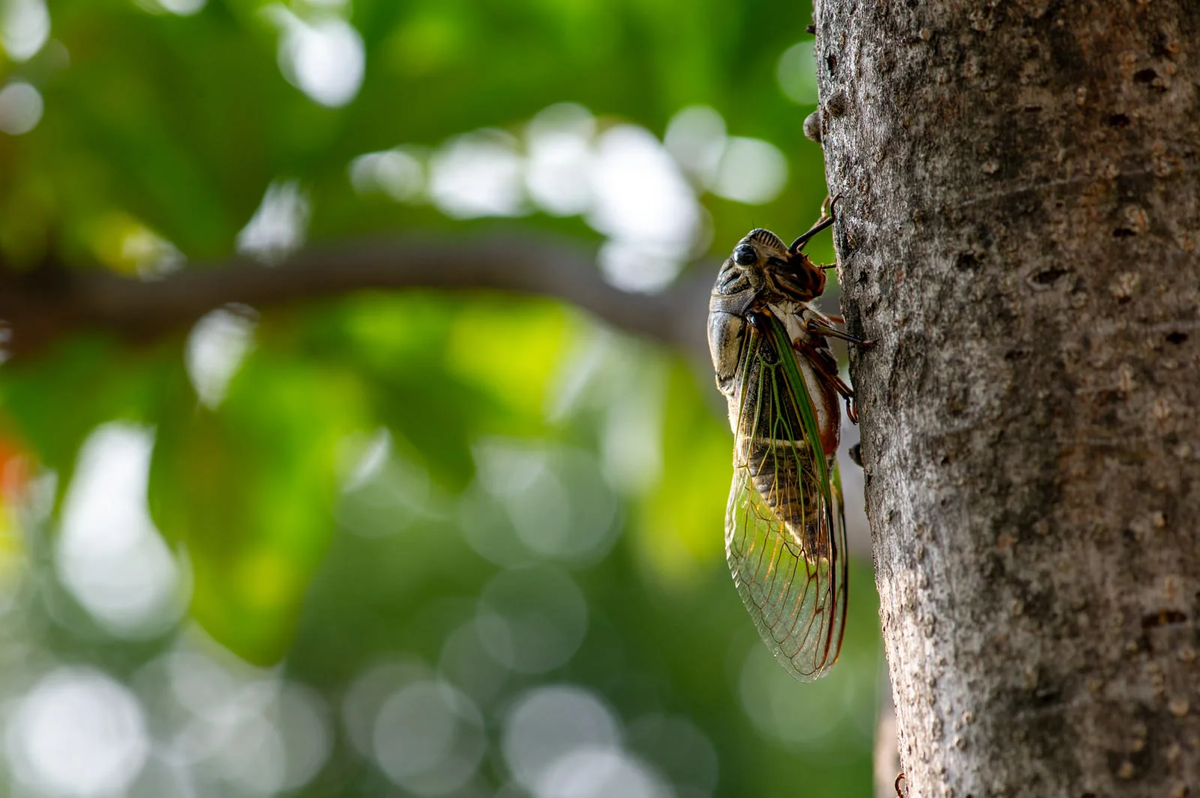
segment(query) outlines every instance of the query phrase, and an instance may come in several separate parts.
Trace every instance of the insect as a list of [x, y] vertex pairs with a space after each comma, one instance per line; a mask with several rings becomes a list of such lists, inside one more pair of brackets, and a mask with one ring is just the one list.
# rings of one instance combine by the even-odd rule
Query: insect
[[808, 241], [836, 220], [823, 205], [821, 219], [788, 247], [772, 232], [757, 228], [744, 237], [721, 267], [710, 297], [708, 333], [718, 388], [727, 399], [730, 424], [734, 434], [733, 479], [725, 519], [727, 559], [739, 594], [774, 657], [795, 677], [807, 682], [823, 676], [836, 662], [842, 641], [847, 605], [847, 553], [840, 481], [835, 458], [840, 436], [839, 396], [845, 399], [850, 420], [858, 421], [853, 389], [840, 379], [827, 337], [868, 344], [833, 327], [842, 320], [822, 314], [810, 303], [824, 291], [828, 266], [816, 265], [801, 251]]

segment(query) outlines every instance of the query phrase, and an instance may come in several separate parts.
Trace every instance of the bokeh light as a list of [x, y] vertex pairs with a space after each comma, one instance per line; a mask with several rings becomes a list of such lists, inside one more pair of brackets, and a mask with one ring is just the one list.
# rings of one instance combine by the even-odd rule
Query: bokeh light
[[620, 289], [655, 293], [673, 281], [691, 258], [710, 244], [711, 224], [698, 196], [706, 191], [740, 203], [759, 205], [778, 198], [788, 181], [788, 161], [777, 147], [763, 139], [727, 135], [724, 118], [710, 106], [688, 106], [672, 117], [662, 143], [646, 128], [631, 124], [599, 124], [592, 112], [580, 104], [565, 102], [546, 107], [524, 125], [524, 141], [504, 130], [484, 128], [454, 137], [430, 153], [420, 146], [406, 144], [356, 157], [348, 165], [349, 180], [358, 194], [382, 193], [399, 202], [430, 201], [445, 214], [458, 219], [523, 216], [535, 208], [554, 216], [581, 216], [606, 238], [596, 260], [605, 277]]
[[731, 137], [727, 141], [713, 181], [712, 191], [719, 196], [748, 204], [762, 204], [777, 198], [787, 181], [788, 171], [786, 158], [778, 148], [768, 142], [747, 137]]
[[27, 61], [38, 53], [48, 40], [51, 29], [51, 20], [45, 0], [6, 0], [0, 6], [0, 42], [6, 55], [12, 60], [18, 62]]
[[549, 565], [501, 571], [487, 583], [480, 596], [480, 612], [477, 623], [483, 646], [493, 658], [521, 673], [543, 673], [562, 666], [574, 655], [583, 641], [587, 626], [587, 604], [582, 592], [565, 572]]
[[261, 203], [250, 220], [237, 236], [237, 248], [240, 253], [258, 258], [269, 263], [277, 262], [293, 251], [303, 243], [311, 208], [307, 194], [300, 187], [297, 181], [277, 181], [269, 185]]
[[47, 674], [20, 701], [7, 730], [6, 744], [9, 757], [21, 782], [36, 790], [66, 798], [94, 798], [120, 793], [130, 785], [143, 766], [149, 746], [142, 710], [135, 697], [118, 682], [99, 672], [90, 669], [62, 668]]
[[446, 144], [435, 153], [430, 162], [430, 195], [433, 202], [444, 212], [453, 217], [466, 218], [485, 216], [517, 216], [526, 212], [521, 176], [522, 160], [515, 137], [500, 130], [481, 130], [460, 136]]
[[591, 112], [583, 106], [572, 103], [562, 103], [547, 107], [534, 116], [525, 130], [528, 154], [526, 185], [532, 199], [547, 213], [560, 216], [582, 215], [592, 207], [591, 167], [594, 156], [592, 146], [597, 124]]
[[[469, 696], [478, 704], [488, 708], [500, 697], [512, 671], [509, 662], [509, 650], [506, 645], [500, 650], [503, 660], [491, 653], [484, 641], [480, 623], [472, 618], [447, 635], [441, 653], [438, 673]], [[486, 622], [483, 623], [483, 632], [487, 631]]]
[[445, 682], [430, 680], [409, 683], [386, 698], [376, 717], [373, 738], [373, 754], [380, 767], [397, 785], [423, 796], [439, 796], [448, 794], [463, 786], [474, 774], [486, 748], [482, 715], [469, 698]]
[[643, 763], [623, 751], [606, 748], [576, 748], [557, 760], [541, 775], [533, 789], [533, 794], [539, 798], [602, 798], [619, 795], [631, 798], [673, 798], [674, 793], [670, 786]]
[[718, 755], [709, 737], [693, 723], [684, 717], [653, 714], [638, 719], [627, 728], [627, 745], [657, 767], [674, 785], [675, 795], [681, 798], [708, 798], [717, 786], [719, 772]]
[[253, 344], [254, 312], [245, 307], [215, 309], [198, 320], [189, 334], [185, 350], [185, 362], [189, 378], [201, 403], [210, 409], [217, 408], [224, 397], [230, 381]]
[[817, 80], [815, 66], [813, 41], [802, 41], [787, 49], [779, 58], [776, 71], [777, 80], [785, 95], [795, 102], [802, 105], [815, 105], [817, 101]]
[[882, 667], [878, 661], [849, 661], [849, 657], [841, 657], [837, 666], [821, 683], [828, 689], [817, 691], [797, 691], [791, 678], [774, 660], [766, 647], [755, 641], [746, 652], [740, 675], [739, 690], [744, 707], [762, 734], [792, 749], [815, 749], [833, 753], [847, 741], [857, 737], [860, 743], [870, 741], [877, 707], [874, 684], [868, 675]]
[[315, 13], [312, 19], [303, 19], [281, 4], [272, 4], [263, 11], [280, 29], [278, 60], [281, 71], [286, 79], [314, 101], [322, 105], [333, 107], [343, 106], [354, 99], [362, 83], [365, 66], [364, 42], [357, 30], [343, 19], [326, 13]]
[[404, 202], [419, 200], [425, 196], [426, 186], [426, 163], [428, 155], [425, 151], [410, 146], [393, 148], [389, 150], [365, 154], [354, 159], [349, 166], [350, 181], [359, 194], [368, 194], [375, 191], [382, 192], [395, 201]]
[[506, 566], [546, 559], [579, 565], [597, 561], [615, 541], [616, 498], [604, 483], [594, 458], [585, 452], [564, 448], [531, 447], [513, 441], [489, 440], [477, 448], [478, 490], [469, 496], [467, 508], [468, 539], [480, 554]]
[[361, 755], [369, 757], [374, 755], [376, 723], [380, 707], [389, 696], [406, 685], [432, 679], [434, 675], [428, 666], [416, 659], [382, 661], [374, 664], [357, 675], [345, 691], [341, 709], [343, 726], [350, 741]]
[[30, 84], [20, 81], [14, 81], [0, 89], [0, 130], [10, 135], [21, 135], [32, 131], [41, 120], [43, 111], [43, 101], [40, 93]]
[[83, 445], [69, 491], [64, 501], [62, 529], [56, 552], [56, 564], [64, 584], [96, 620], [115, 634], [132, 637], [155, 635], [174, 624], [184, 609], [182, 573], [153, 524], [145, 502], [153, 437], [149, 430], [115, 422], [96, 429]]
[[621, 739], [620, 725], [612, 710], [594, 695], [578, 687], [564, 685], [541, 687], [527, 693], [516, 700], [505, 721], [503, 733], [503, 749], [506, 762], [515, 779], [527, 788], [536, 792], [564, 759], [579, 751], [595, 751], [618, 750]]
[[426, 516], [433, 488], [429, 474], [421, 465], [402, 451], [397, 451], [393, 437], [387, 429], [379, 429], [369, 438], [357, 437], [348, 443], [356, 455], [343, 484], [344, 501], [338, 503], [337, 516], [340, 526], [351, 532], [368, 537], [391, 535], [410, 529]]
[[600, 252], [600, 267], [614, 284], [628, 290], [650, 291], [663, 287], [677, 275], [700, 233], [702, 221], [696, 198], [674, 162], [658, 140], [648, 131], [632, 125], [620, 125], [606, 131], [599, 137], [593, 173], [596, 201], [588, 216], [589, 224], [610, 237]]
[[201, 11], [207, 5], [207, 0], [136, 0], [140, 6], [153, 13], [168, 13], [180, 16], [191, 16]]

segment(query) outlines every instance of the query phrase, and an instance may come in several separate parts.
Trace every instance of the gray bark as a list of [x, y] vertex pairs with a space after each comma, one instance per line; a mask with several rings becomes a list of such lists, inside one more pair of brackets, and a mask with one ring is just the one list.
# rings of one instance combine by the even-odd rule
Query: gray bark
[[822, 133], [830, 192], [843, 195], [836, 235], [849, 329], [877, 342], [851, 365], [861, 402], [863, 449], [884, 633], [895, 695], [902, 764], [911, 796], [1179, 796], [1200, 794], [1200, 550], [1200, 252], [1200, 7], [1185, 0], [931, 0], [820, 0], [816, 14]]

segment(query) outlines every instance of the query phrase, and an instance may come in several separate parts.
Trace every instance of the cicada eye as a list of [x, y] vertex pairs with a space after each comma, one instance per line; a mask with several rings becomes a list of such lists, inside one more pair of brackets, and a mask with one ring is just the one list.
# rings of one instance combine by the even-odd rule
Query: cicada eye
[[754, 249], [747, 245], [743, 245], [736, 248], [733, 255], [733, 259], [737, 264], [745, 266], [757, 262], [757, 255]]

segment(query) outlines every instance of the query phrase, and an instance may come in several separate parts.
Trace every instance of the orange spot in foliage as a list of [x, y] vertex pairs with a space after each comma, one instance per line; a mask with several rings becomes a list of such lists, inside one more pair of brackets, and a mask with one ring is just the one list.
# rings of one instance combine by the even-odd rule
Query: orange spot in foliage
[[0, 498], [10, 500], [24, 490], [31, 478], [30, 457], [25, 448], [12, 438], [0, 433]]

